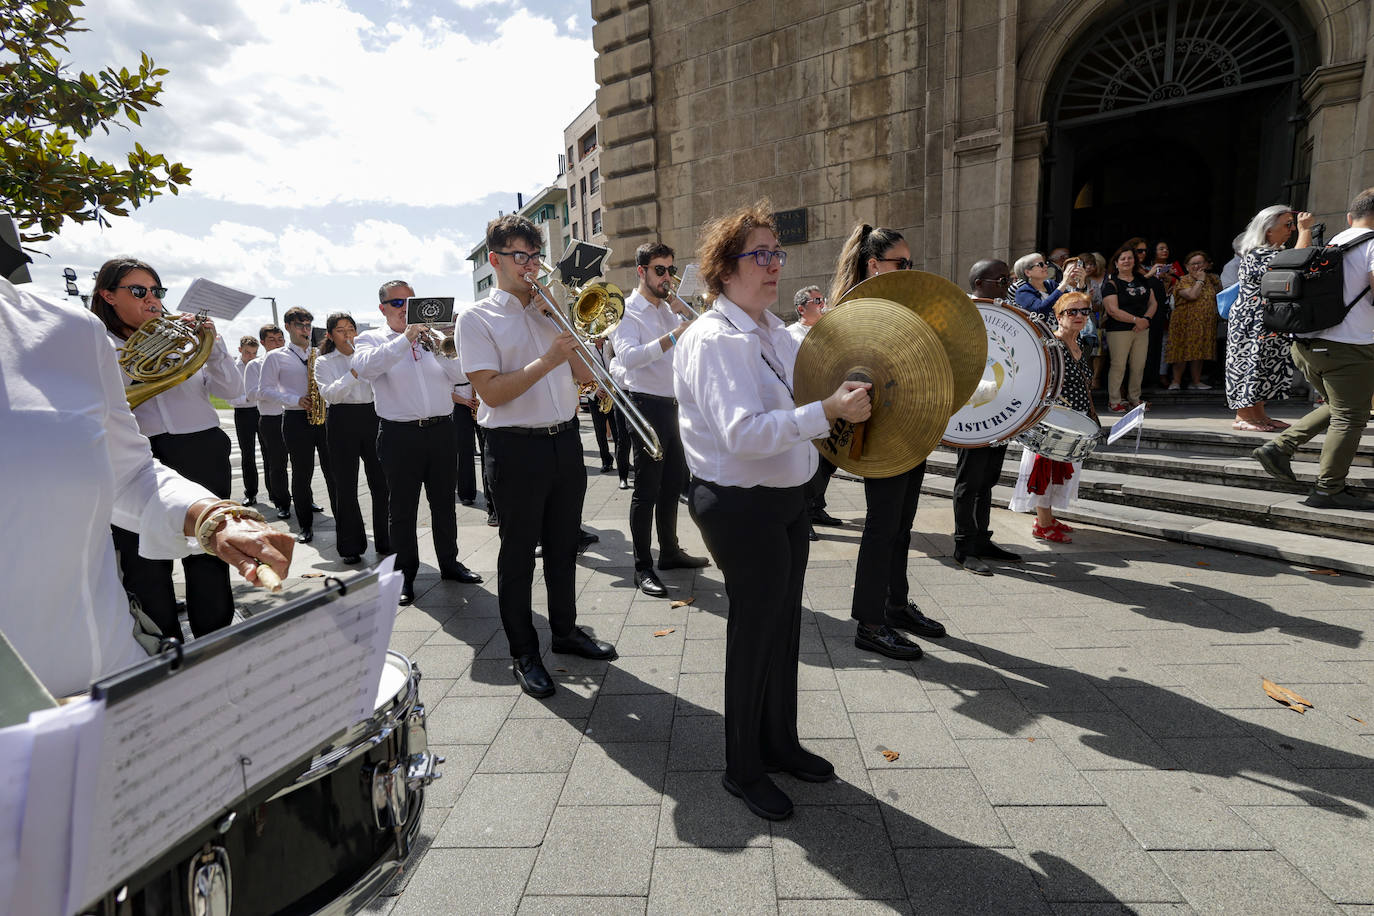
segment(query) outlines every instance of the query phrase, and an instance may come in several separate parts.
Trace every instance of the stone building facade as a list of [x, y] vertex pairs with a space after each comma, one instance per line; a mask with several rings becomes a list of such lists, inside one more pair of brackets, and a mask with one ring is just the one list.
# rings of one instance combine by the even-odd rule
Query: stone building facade
[[[564, 177], [572, 238], [604, 246], [608, 243], [603, 216], [605, 209], [601, 172], [601, 148], [599, 134], [599, 120], [596, 103], [592, 102], [564, 129], [564, 144], [566, 148], [567, 166]], [[557, 258], [562, 252], [563, 248], [549, 249], [550, 257]]]
[[1230, 240], [1256, 210], [1275, 201], [1313, 210], [1337, 232], [1350, 196], [1374, 182], [1374, 38], [1369, 0], [681, 0], [592, 0], [605, 224], [615, 268], [628, 269], [638, 243], [659, 236], [686, 258], [707, 218], [765, 196], [776, 210], [805, 210], [805, 242], [791, 242], [782, 302], [804, 283], [828, 284], [842, 240], [859, 221], [899, 228], [910, 242], [917, 265], [963, 283], [969, 264], [990, 254], [1008, 259], [1055, 245], [1109, 252], [1130, 234], [1171, 240], [1176, 254], [1198, 246], [1226, 261]]

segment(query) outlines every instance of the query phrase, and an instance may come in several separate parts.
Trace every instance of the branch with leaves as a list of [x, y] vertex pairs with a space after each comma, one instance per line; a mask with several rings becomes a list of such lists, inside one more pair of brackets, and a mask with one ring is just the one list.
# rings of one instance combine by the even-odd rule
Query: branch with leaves
[[161, 77], [168, 74], [143, 53], [137, 70], [106, 68], [97, 73], [73, 72], [59, 55], [70, 53], [65, 36], [83, 31], [73, 10], [84, 5], [83, 0], [0, 0], [0, 209], [8, 210], [19, 223], [22, 241], [29, 243], [49, 240], [66, 222], [108, 224], [107, 215], [121, 216], [166, 191], [177, 195], [179, 186], [189, 184], [191, 170], [135, 143], [124, 167], [91, 156], [77, 148], [98, 129], [108, 135], [112, 127], [140, 126], [140, 114], [160, 105]]

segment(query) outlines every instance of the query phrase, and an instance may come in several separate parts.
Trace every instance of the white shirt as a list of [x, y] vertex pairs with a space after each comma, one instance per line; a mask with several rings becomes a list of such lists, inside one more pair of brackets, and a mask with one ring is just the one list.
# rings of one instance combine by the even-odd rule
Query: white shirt
[[259, 404], [270, 404], [285, 410], [302, 410], [298, 402], [307, 392], [307, 367], [310, 349], [288, 342], [285, 346], [267, 353], [264, 359], [258, 391]]
[[[538, 308], [538, 297], [525, 306], [512, 294], [495, 288], [490, 295], [462, 312], [459, 319], [461, 356], [464, 369], [469, 373], [492, 369], [501, 374], [520, 370], [546, 352], [560, 332], [557, 325]], [[477, 419], [479, 425], [489, 428], [550, 426], [572, 419], [576, 412], [578, 387], [568, 363], [563, 363], [553, 369], [518, 397], [496, 408], [482, 400]]]
[[246, 408], [256, 406], [251, 396], [251, 391], [247, 385], [247, 378], [248, 368], [257, 358], [244, 363], [240, 357], [233, 357], [233, 364], [240, 377], [241, 392], [238, 397], [226, 399], [232, 408]]
[[410, 421], [451, 414], [454, 406], [450, 393], [457, 382], [466, 381], [461, 360], [437, 356], [416, 343], [412, 344], [403, 334], [385, 326], [364, 333], [355, 338], [352, 367], [360, 377], [372, 384], [378, 417], [393, 421]]
[[5, 585], [0, 607], [0, 628], [52, 693], [61, 696], [84, 691], [92, 680], [148, 657], [134, 640], [128, 598], [118, 578], [110, 529], [112, 523], [140, 533], [140, 553], [152, 559], [171, 559], [192, 553], [193, 542], [181, 533], [189, 505], [214, 495], [156, 463], [126, 403], [122, 378], [104, 327], [89, 311], [36, 299], [0, 278], [0, 468], [12, 483], [0, 489], [0, 516], [11, 534], [0, 554], [0, 581]]
[[[227, 400], [242, 395], [242, 379], [235, 365], [235, 359], [228, 351], [222, 338], [217, 338], [205, 364], [190, 378], [139, 405], [133, 412], [141, 431], [148, 437], [166, 433], [185, 434], [220, 427], [219, 413], [209, 399], [210, 393]], [[124, 341], [107, 331], [107, 338], [116, 350], [124, 345]], [[125, 374], [125, 385], [131, 384], [131, 379]]]
[[281, 405], [263, 401], [260, 393], [262, 368], [265, 362], [266, 352], [250, 362], [244, 370], [245, 399], [249, 401], [251, 405], [258, 407], [261, 416], [280, 416], [283, 411]]
[[328, 404], [370, 404], [374, 402], [374, 392], [371, 384], [366, 380], [355, 376], [351, 368], [352, 354], [346, 355], [335, 349], [328, 354], [318, 357], [315, 364], [316, 380], [323, 398]]
[[[707, 313], [696, 321], [692, 333], [685, 337], [674, 360], [675, 390], [679, 403], [679, 423], [686, 462], [693, 475], [724, 486], [793, 488], [806, 482], [818, 467], [818, 453], [810, 440], [825, 437], [831, 428], [819, 401], [796, 407], [791, 393], [792, 373], [798, 345], [777, 316], [765, 311], [761, 328], [739, 307], [721, 295]], [[766, 335], [776, 354], [777, 367], [765, 362], [760, 334]]]
[[664, 397], [673, 397], [673, 345], [666, 352], [657, 340], [665, 334], [675, 332], [681, 321], [665, 301], [656, 306], [637, 290], [625, 300], [625, 312], [622, 321], [611, 330], [610, 338], [624, 373], [624, 384], [630, 391]]
[[[1293, 335], [1298, 337], [1317, 338], [1329, 341], [1360, 345], [1374, 345], [1374, 306], [1371, 302], [1372, 292], [1366, 294], [1348, 311], [1344, 320], [1338, 325], [1311, 333]], [[1348, 303], [1370, 284], [1370, 275], [1374, 268], [1374, 237], [1346, 252], [1343, 261], [1343, 290], [1344, 302]], [[1342, 244], [1369, 230], [1356, 227], [1349, 227], [1333, 237], [1328, 244]]]
[[799, 347], [801, 343], [811, 328], [812, 327], [799, 320], [787, 325], [786, 329], [787, 333], [794, 339]]

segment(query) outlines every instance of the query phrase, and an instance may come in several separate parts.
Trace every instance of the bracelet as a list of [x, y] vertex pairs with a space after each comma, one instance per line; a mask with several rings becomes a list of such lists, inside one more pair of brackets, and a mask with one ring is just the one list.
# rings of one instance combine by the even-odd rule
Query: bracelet
[[225, 499], [219, 499], [212, 502], [199, 513], [193, 526], [193, 532], [198, 532], [205, 521], [214, 510], [225, 507], [239, 506], [240, 504], [231, 500]]
[[677, 341], [672, 331], [667, 333], [671, 343], [675, 345]]
[[218, 556], [209, 543], [210, 538], [230, 519], [240, 520], [244, 518], [265, 522], [261, 513], [255, 509], [232, 503], [220, 503], [207, 513], [202, 513], [202, 520], [197, 524], [196, 539], [202, 549], [209, 555]]

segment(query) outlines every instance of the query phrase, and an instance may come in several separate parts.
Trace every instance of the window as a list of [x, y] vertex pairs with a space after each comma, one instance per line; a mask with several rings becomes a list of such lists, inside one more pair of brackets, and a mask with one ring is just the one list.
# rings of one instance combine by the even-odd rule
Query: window
[[570, 146], [569, 145], [567, 153], [567, 161], [570, 166], [575, 160], [574, 147]]
[[572, 237], [577, 238], [579, 235], [579, 226], [575, 221], [572, 225]]
[[575, 205], [576, 201], [576, 191], [577, 187], [575, 183], [570, 183], [568, 187], [568, 205]]
[[587, 178], [583, 177], [580, 181], [581, 192], [583, 197], [585, 198], [587, 194]]
[[580, 139], [580, 158], [584, 158], [597, 149], [597, 139], [596, 128], [594, 127]]
[[601, 210], [597, 209], [592, 211], [592, 231], [593, 235], [600, 234], [602, 230]]
[[599, 169], [593, 169], [590, 174], [590, 182], [589, 189], [591, 193], [596, 193], [599, 188]]
[[493, 284], [494, 276], [485, 276], [487, 277], [480, 278], [477, 283], [477, 292], [481, 292], [490, 288]]

